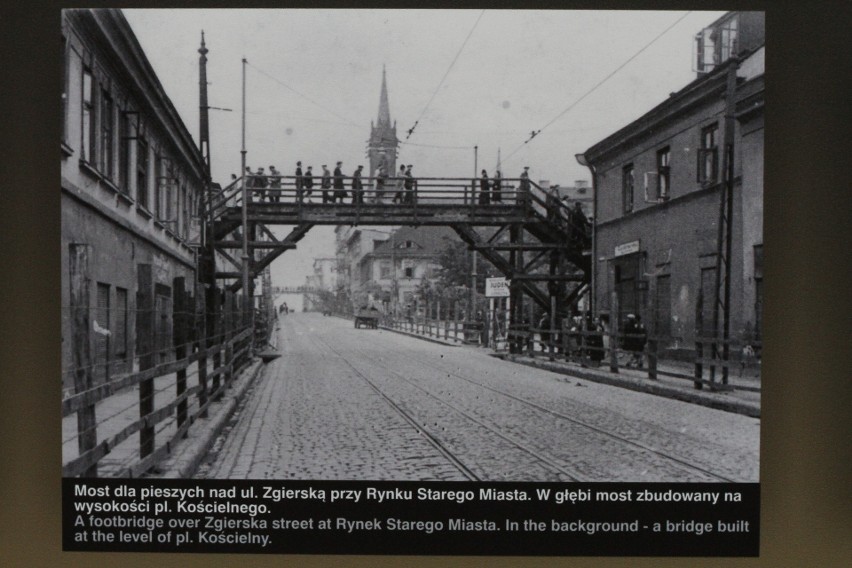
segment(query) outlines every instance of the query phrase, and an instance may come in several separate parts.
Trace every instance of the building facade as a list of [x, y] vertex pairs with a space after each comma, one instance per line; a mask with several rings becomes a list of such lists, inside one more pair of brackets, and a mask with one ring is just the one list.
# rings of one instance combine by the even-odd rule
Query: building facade
[[594, 217], [594, 206], [593, 191], [588, 181], [584, 180], [576, 180], [573, 185], [569, 185], [551, 184], [549, 180], [539, 180], [539, 186], [543, 188], [549, 188], [561, 200], [570, 207], [574, 207], [579, 202], [586, 217], [590, 219]]
[[450, 242], [459, 241], [452, 228], [437, 226], [425, 227], [404, 227], [392, 233], [389, 239], [375, 246], [373, 251], [363, 256], [359, 264], [362, 283], [369, 283], [375, 299], [388, 304], [391, 310], [395, 306], [412, 306], [417, 289], [426, 281], [433, 282], [438, 278], [441, 267], [438, 261], [441, 254]]
[[[61, 197], [62, 348], [63, 370], [73, 369], [82, 357], [93, 362], [95, 384], [108, 380], [110, 376], [138, 368], [139, 358], [172, 346], [172, 289], [179, 284], [193, 294], [196, 283], [196, 251], [200, 238], [199, 211], [206, 179], [203, 158], [154, 72], [126, 19], [119, 10], [92, 10], [63, 10], [61, 19], [62, 47]], [[137, 346], [137, 328], [143, 321], [154, 328], [154, 345]], [[63, 390], [74, 388], [71, 376], [63, 375]], [[88, 337], [74, 339], [83, 324], [89, 329]]]
[[[696, 79], [640, 118], [588, 149], [578, 160], [592, 170], [595, 220], [593, 252], [593, 284], [595, 311], [623, 324], [626, 314], [638, 314], [657, 335], [670, 337], [669, 349], [692, 345], [698, 316], [703, 320], [702, 334], [712, 325], [716, 291], [721, 195], [725, 188], [726, 141], [733, 146], [733, 214], [730, 220], [732, 247], [730, 258], [730, 334], [759, 335], [762, 303], [763, 187], [763, 97], [764, 13], [731, 11], [696, 36]], [[696, 311], [700, 295], [704, 304], [700, 314]], [[736, 81], [730, 80], [729, 73], [736, 73]]]

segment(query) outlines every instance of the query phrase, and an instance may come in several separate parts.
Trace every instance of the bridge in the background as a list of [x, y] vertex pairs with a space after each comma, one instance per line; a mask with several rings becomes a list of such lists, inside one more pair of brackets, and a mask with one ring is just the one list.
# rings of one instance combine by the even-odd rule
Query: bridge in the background
[[273, 287], [272, 292], [277, 295], [286, 294], [317, 294], [321, 292], [321, 289], [315, 287], [305, 286], [299, 286], [295, 287]]
[[[548, 312], [554, 311], [561, 316], [588, 290], [591, 276], [591, 226], [582, 213], [567, 206], [533, 182], [519, 179], [502, 179], [500, 189], [481, 190], [480, 180], [473, 178], [418, 178], [411, 188], [398, 187], [397, 182], [407, 178], [388, 178], [377, 188], [375, 178], [363, 178], [364, 189], [352, 190], [352, 178], [345, 178], [346, 189], [298, 189], [293, 176], [250, 176], [238, 179], [221, 191], [211, 196], [206, 205], [207, 229], [206, 253], [211, 260], [216, 250], [232, 265], [229, 269], [216, 266], [214, 274], [207, 274], [208, 281], [235, 292], [248, 284], [277, 258], [292, 248], [316, 225], [341, 225], [402, 226], [440, 225], [451, 227], [470, 248], [479, 252], [510, 280], [511, 323], [521, 322], [523, 313], [523, 297], [527, 296]], [[288, 226], [292, 229], [284, 238], [277, 238], [269, 228], [277, 225]]]

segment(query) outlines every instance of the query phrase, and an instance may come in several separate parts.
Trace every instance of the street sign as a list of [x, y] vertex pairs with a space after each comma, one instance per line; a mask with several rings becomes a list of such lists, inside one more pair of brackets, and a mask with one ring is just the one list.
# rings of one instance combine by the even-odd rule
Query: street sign
[[510, 297], [510, 282], [505, 278], [499, 277], [501, 278], [486, 278], [486, 286], [485, 297], [489, 298], [502, 297]]

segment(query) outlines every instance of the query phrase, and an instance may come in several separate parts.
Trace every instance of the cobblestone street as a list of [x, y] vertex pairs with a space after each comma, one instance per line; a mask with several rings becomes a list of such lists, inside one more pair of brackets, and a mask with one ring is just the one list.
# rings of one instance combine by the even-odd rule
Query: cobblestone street
[[266, 366], [198, 473], [198, 477], [268, 479], [558, 481], [758, 481], [760, 420], [497, 360], [481, 349], [438, 345], [384, 330], [354, 329], [351, 321], [307, 312], [282, 317], [278, 345], [282, 356]]

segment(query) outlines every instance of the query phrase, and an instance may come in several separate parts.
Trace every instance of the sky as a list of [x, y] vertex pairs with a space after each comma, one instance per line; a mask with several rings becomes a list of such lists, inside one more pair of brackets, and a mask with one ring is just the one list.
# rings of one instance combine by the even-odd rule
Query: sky
[[[494, 172], [500, 152], [503, 177], [515, 177], [528, 165], [531, 178], [569, 186], [576, 180], [590, 181], [590, 173], [573, 157], [634, 120], [694, 79], [692, 37], [724, 12], [518, 10], [136, 9], [123, 11], [161, 82], [196, 142], [198, 137], [198, 51], [203, 29], [207, 45], [208, 105], [232, 110], [210, 110], [211, 166], [214, 181], [226, 184], [240, 169], [243, 57], [246, 61], [246, 163], [253, 168], [272, 165], [291, 176], [297, 160], [318, 170], [341, 159], [347, 175], [366, 161], [366, 143], [378, 112], [382, 70], [386, 68], [390, 113], [401, 142], [398, 163], [413, 164], [416, 177], [465, 177], [474, 175], [476, 165]], [[333, 256], [333, 228], [318, 227], [271, 265], [275, 285], [302, 285], [316, 256]], [[542, 131], [530, 140], [531, 131]]]

